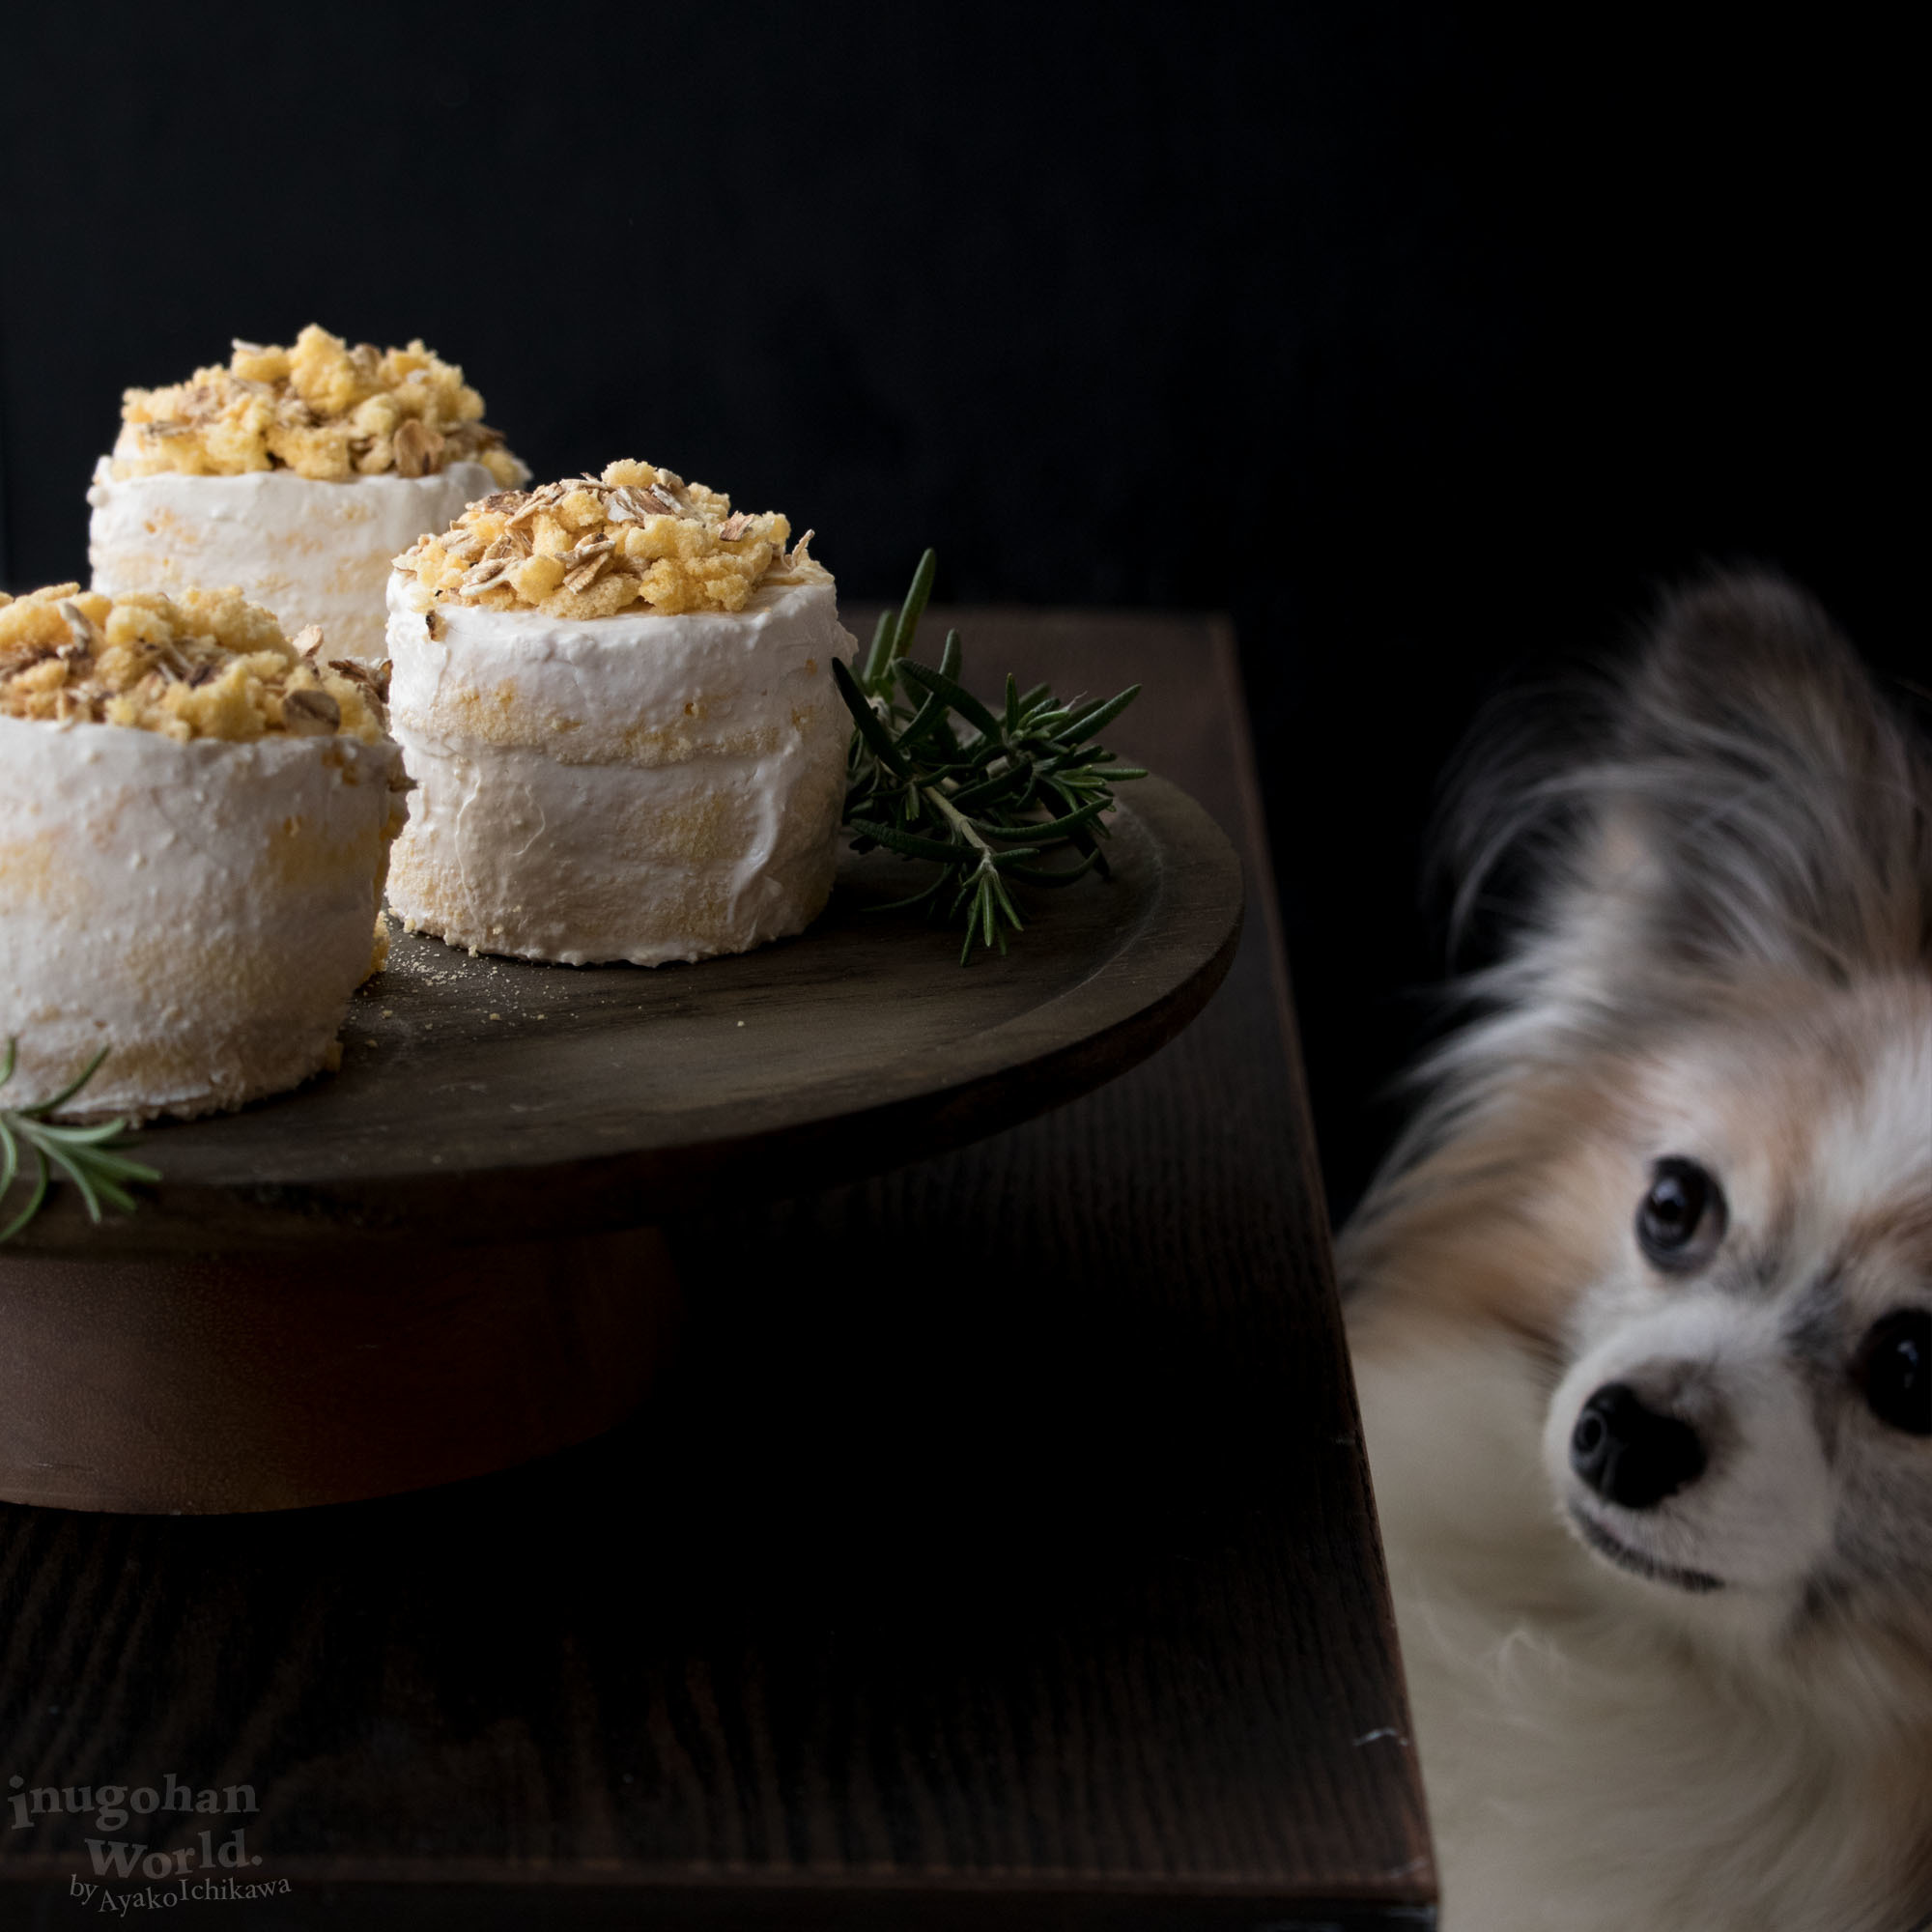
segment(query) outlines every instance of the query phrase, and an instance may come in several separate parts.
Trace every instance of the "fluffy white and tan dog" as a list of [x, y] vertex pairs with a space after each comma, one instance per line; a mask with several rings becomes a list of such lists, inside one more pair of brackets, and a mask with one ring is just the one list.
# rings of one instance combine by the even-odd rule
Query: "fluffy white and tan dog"
[[1451, 1932], [1893, 1932], [1932, 1915], [1932, 760], [1813, 601], [1772, 576], [1716, 577], [1669, 602], [1631, 670], [1600, 688], [1592, 743], [1534, 768], [1516, 755], [1471, 767], [1460, 843], [1468, 894], [1509, 854], [1528, 855], [1529, 913], [1498, 963], [1471, 984], [1477, 1013], [1424, 1068], [1430, 1097], [1341, 1241], [1355, 1360]]

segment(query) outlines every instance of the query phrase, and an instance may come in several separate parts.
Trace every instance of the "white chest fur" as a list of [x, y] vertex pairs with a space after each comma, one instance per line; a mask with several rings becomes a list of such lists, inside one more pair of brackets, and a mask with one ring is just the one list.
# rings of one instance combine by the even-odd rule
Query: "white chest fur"
[[1853, 1707], [1715, 1646], [1691, 1644], [1649, 1611], [1642, 1585], [1598, 1566], [1563, 1530], [1540, 1466], [1545, 1398], [1521, 1351], [1504, 1340], [1441, 1331], [1356, 1350], [1357, 1379], [1442, 1882], [1444, 1932], [1893, 1932], [1904, 1817], [1890, 1814], [1886, 1790], [1908, 1783]]

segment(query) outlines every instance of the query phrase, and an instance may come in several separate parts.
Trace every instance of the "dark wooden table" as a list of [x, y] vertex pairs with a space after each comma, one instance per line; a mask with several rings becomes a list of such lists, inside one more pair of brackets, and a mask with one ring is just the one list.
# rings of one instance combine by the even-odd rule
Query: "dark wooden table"
[[[193, 1846], [205, 1825], [259, 1861], [217, 1876], [289, 1891], [227, 1902], [237, 1926], [1361, 1927], [1432, 1924], [1433, 1870], [1335, 1293], [1232, 639], [1214, 621], [980, 612], [960, 618], [977, 682], [1008, 668], [1093, 692], [1142, 679], [1149, 690], [1110, 738], [1194, 792], [1240, 845], [1255, 888], [1239, 958], [1202, 1018], [1147, 1065], [1088, 1098], [957, 1153], [820, 1195], [692, 1217], [669, 1228], [688, 1303], [678, 1367], [643, 1413], [591, 1446], [503, 1475], [408, 1497], [276, 1516], [185, 1520], [96, 1517], [0, 1505], [0, 1927], [102, 1918], [86, 1842]], [[43, 1787], [154, 1786], [169, 1776], [257, 1811], [121, 1827], [9, 1804]]]

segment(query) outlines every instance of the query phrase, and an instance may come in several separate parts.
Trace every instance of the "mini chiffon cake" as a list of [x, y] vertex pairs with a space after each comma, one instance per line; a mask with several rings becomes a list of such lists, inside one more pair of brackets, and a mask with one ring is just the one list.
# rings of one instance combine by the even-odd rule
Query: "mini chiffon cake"
[[19, 1061], [12, 1091], [30, 1099], [62, 1088], [104, 1046], [108, 1057], [70, 1110], [75, 1118], [206, 1114], [291, 1087], [331, 1063], [350, 994], [380, 960], [379, 902], [388, 848], [405, 816], [407, 783], [375, 680], [358, 666], [289, 643], [272, 615], [231, 592], [108, 596], [66, 584], [0, 602], [0, 1038], [17, 1037]]
[[289, 350], [236, 341], [230, 365], [197, 370], [190, 382], [161, 389], [126, 391], [123, 427], [112, 454], [99, 460], [91, 490], [90, 561], [95, 588], [109, 594], [232, 584], [274, 612], [291, 631], [317, 623], [336, 654], [372, 665], [383, 656], [386, 582], [393, 554], [425, 532], [443, 528], [472, 498], [526, 480], [528, 472], [483, 419], [483, 398], [418, 340], [400, 350], [354, 347], [311, 325]]
[[727, 497], [643, 463], [615, 462], [599, 476], [496, 494], [397, 559], [388, 630], [393, 724], [417, 789], [390, 875], [390, 904], [409, 926], [474, 950], [576, 965], [608, 960], [652, 965], [744, 951], [803, 929], [822, 910], [831, 890], [851, 725], [830, 672], [856, 645], [838, 620], [834, 581], [779, 515], [732, 514]]

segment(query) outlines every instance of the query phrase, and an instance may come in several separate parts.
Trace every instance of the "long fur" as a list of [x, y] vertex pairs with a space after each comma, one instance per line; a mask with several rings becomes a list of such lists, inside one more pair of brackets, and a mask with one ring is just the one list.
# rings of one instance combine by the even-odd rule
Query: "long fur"
[[[1814, 602], [1778, 578], [1718, 575], [1667, 602], [1631, 668], [1594, 683], [1550, 730], [1547, 701], [1489, 734], [1464, 765], [1449, 840], [1465, 919], [1499, 872], [1517, 877], [1524, 906], [1496, 962], [1460, 988], [1471, 1016], [1422, 1067], [1423, 1103], [1340, 1243], [1360, 1389], [1452, 1931], [1900, 1932], [1932, 1909], [1932, 1438], [1881, 1428], [1863, 1408], [1851, 1367], [1859, 1335], [1883, 1312], [1932, 1303], [1932, 761]], [[1714, 1443], [1710, 1476], [1618, 1531], [1656, 1563], [1721, 1573], [1722, 1587], [1699, 1594], [1630, 1573], [1585, 1546], [1564, 1451], [1577, 1405], [1601, 1379], [1652, 1376]], [[1661, 1279], [1634, 1249], [1632, 1216], [1654, 1159], [1692, 1151], [1729, 1176], [1736, 1222], [1708, 1271], [1685, 1283]]]

